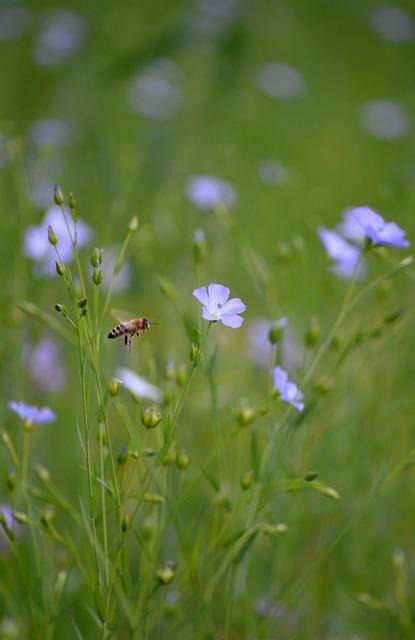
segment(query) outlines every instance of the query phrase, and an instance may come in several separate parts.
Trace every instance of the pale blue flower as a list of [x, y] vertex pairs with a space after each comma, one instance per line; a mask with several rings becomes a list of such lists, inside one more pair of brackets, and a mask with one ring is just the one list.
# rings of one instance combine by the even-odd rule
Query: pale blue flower
[[290, 404], [299, 411], [304, 410], [303, 395], [295, 383], [288, 380], [288, 374], [280, 367], [278, 366], [274, 368], [273, 373], [274, 387], [279, 393], [282, 400]]
[[405, 237], [406, 232], [393, 222], [387, 222], [377, 213], [367, 206], [354, 209], [354, 218], [361, 227], [366, 237], [370, 239], [374, 245], [387, 245], [402, 248], [407, 248], [411, 245]]
[[186, 194], [193, 204], [202, 210], [211, 210], [217, 207], [221, 207], [226, 209], [230, 209], [236, 204], [237, 198], [236, 192], [233, 186], [228, 182], [211, 175], [198, 175], [192, 177], [187, 180], [185, 187]]
[[342, 215], [342, 221], [336, 228], [342, 236], [353, 243], [360, 245], [364, 245], [365, 233], [362, 227], [356, 218], [355, 213], [360, 211], [363, 207], [351, 207], [343, 210]]
[[163, 395], [162, 391], [157, 387], [146, 380], [144, 377], [140, 376], [130, 369], [125, 367], [121, 367], [116, 370], [115, 376], [130, 392], [134, 396], [138, 398], [146, 398], [158, 403], [162, 402]]
[[62, 362], [61, 352], [59, 347], [59, 343], [51, 336], [44, 336], [36, 345], [28, 343], [23, 346], [23, 358], [26, 369], [34, 385], [45, 391], [55, 393], [61, 390], [65, 383], [66, 379], [66, 372]]
[[257, 317], [250, 321], [247, 334], [248, 342], [250, 350], [250, 356], [253, 362], [266, 368], [270, 366], [270, 357], [273, 349], [268, 337], [271, 327], [277, 325], [284, 329], [282, 339], [278, 345], [278, 349], [284, 366], [289, 373], [293, 373], [301, 366], [304, 361], [304, 348], [298, 340], [287, 318], [283, 317], [276, 321], [270, 321], [269, 319]]
[[[56, 254], [48, 239], [48, 227], [51, 226], [58, 238], [58, 248], [61, 258], [64, 263], [69, 263], [72, 259], [72, 249], [71, 240], [60, 208], [56, 206], [52, 206], [47, 212], [42, 222], [38, 225], [31, 225], [26, 229], [24, 239], [24, 252], [26, 256], [35, 261], [36, 265], [35, 273], [43, 275], [52, 276], [56, 275], [55, 262], [57, 258]], [[78, 218], [76, 227], [77, 229], [77, 246], [81, 247], [87, 244], [92, 237], [92, 229], [85, 223]], [[67, 216], [68, 224], [72, 238], [74, 234], [74, 224], [71, 217]]]
[[44, 24], [35, 42], [34, 51], [34, 58], [36, 63], [44, 67], [52, 67], [64, 63], [80, 50], [83, 47], [86, 35], [86, 23], [83, 17], [79, 14], [73, 11], [67, 10], [57, 10], [48, 14]]
[[20, 416], [24, 420], [38, 425], [56, 421], [56, 416], [50, 408], [46, 407], [41, 408], [21, 402], [10, 401], [8, 403], [8, 407]]
[[361, 251], [356, 247], [348, 243], [340, 234], [335, 231], [320, 227], [317, 232], [326, 250], [329, 257], [333, 262], [331, 269], [334, 273], [340, 277], [347, 279], [354, 277], [362, 278], [366, 272], [366, 266], [361, 255]]
[[229, 299], [230, 289], [224, 285], [212, 283], [207, 287], [198, 288], [193, 291], [193, 295], [202, 305], [202, 317], [206, 320], [213, 322], [219, 321], [232, 328], [239, 328], [243, 323], [244, 319], [239, 314], [246, 310], [246, 305], [238, 298]]

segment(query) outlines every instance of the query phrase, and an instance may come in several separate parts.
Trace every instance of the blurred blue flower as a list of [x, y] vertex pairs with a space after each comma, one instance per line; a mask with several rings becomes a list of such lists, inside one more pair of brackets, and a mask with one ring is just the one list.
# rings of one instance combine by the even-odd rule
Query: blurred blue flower
[[185, 191], [187, 196], [195, 206], [202, 210], [210, 210], [219, 207], [230, 209], [236, 204], [237, 198], [236, 192], [233, 186], [228, 182], [211, 175], [197, 175], [188, 179], [185, 186]]
[[130, 369], [125, 367], [119, 367], [115, 373], [115, 378], [119, 380], [130, 392], [134, 396], [138, 398], [146, 398], [158, 403], [162, 402], [163, 395], [162, 391], [157, 387], [147, 381], [144, 377], [140, 376]]
[[219, 321], [232, 328], [238, 328], [243, 324], [244, 320], [239, 314], [246, 310], [246, 305], [238, 298], [229, 299], [230, 289], [224, 285], [212, 283], [208, 288], [202, 287], [194, 290], [193, 295], [202, 305], [202, 317], [206, 320], [213, 322]]
[[20, 416], [24, 420], [38, 425], [56, 421], [56, 416], [50, 408], [46, 407], [41, 408], [21, 402], [10, 401], [8, 403], [8, 407]]
[[44, 336], [37, 345], [29, 344], [25, 344], [23, 348], [23, 359], [28, 372], [33, 383], [40, 389], [44, 391], [55, 393], [62, 389], [66, 380], [66, 371], [62, 364], [62, 360], [58, 343], [52, 336]]
[[342, 236], [348, 240], [357, 244], [362, 245], [364, 244], [365, 235], [364, 231], [355, 216], [355, 213], [359, 211], [362, 207], [350, 207], [343, 210], [342, 215], [343, 220], [337, 227], [337, 229]]
[[361, 251], [356, 247], [348, 243], [340, 234], [335, 231], [320, 227], [317, 232], [326, 250], [329, 257], [334, 263], [331, 267], [331, 270], [340, 277], [348, 279], [354, 276], [360, 278], [364, 277], [366, 270], [366, 266], [361, 255]]
[[364, 104], [359, 110], [358, 114], [362, 124], [369, 134], [381, 140], [391, 140], [400, 138], [406, 135], [410, 128], [410, 122], [407, 110], [402, 104], [394, 100], [381, 98]]
[[[56, 272], [55, 268], [56, 254], [48, 240], [48, 227], [51, 226], [58, 237], [58, 247], [61, 258], [64, 263], [69, 263], [72, 259], [72, 245], [62, 213], [59, 207], [53, 206], [47, 212], [42, 222], [38, 225], [32, 225], [27, 228], [25, 232], [24, 243], [24, 255], [36, 262], [35, 273], [42, 275], [55, 276]], [[77, 246], [81, 247], [87, 244], [92, 237], [92, 229], [85, 223], [79, 219], [77, 221]], [[68, 223], [72, 236], [74, 233], [74, 224], [70, 216], [67, 216]]]
[[11, 41], [20, 37], [29, 29], [32, 18], [32, 13], [31, 9], [21, 6], [2, 6], [0, 9], [0, 41]]
[[280, 367], [278, 366], [274, 368], [273, 373], [274, 387], [279, 393], [282, 400], [290, 404], [299, 411], [304, 410], [303, 395], [295, 383], [288, 380], [288, 374]]
[[255, 78], [257, 86], [267, 95], [275, 99], [288, 100], [294, 99], [305, 92], [306, 88], [306, 84], [301, 74], [292, 66], [285, 62], [271, 62], [262, 66], [257, 73]]
[[131, 107], [142, 116], [152, 119], [160, 119], [168, 117], [172, 114], [182, 105], [183, 101], [182, 91], [178, 85], [180, 74], [178, 67], [169, 60], [160, 58], [149, 61], [141, 68], [132, 81], [128, 91], [128, 101]]
[[387, 245], [402, 248], [407, 248], [411, 245], [405, 237], [406, 232], [393, 222], [387, 222], [377, 213], [368, 207], [360, 207], [353, 210], [353, 214], [355, 219], [362, 229], [365, 236], [369, 238], [375, 245]]
[[58, 10], [48, 14], [43, 27], [36, 39], [34, 50], [34, 58], [36, 63], [44, 67], [52, 67], [64, 63], [78, 51], [83, 46], [86, 35], [86, 24], [84, 18], [79, 14], [73, 11], [65, 10]]

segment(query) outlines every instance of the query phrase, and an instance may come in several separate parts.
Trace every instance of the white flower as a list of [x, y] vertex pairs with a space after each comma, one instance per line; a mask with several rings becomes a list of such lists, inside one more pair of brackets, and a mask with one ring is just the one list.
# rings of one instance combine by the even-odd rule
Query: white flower
[[115, 373], [115, 378], [119, 380], [136, 398], [146, 398], [158, 403], [162, 402], [163, 395], [162, 391], [157, 387], [149, 382], [144, 378], [140, 376], [130, 369], [125, 367], [119, 367]]

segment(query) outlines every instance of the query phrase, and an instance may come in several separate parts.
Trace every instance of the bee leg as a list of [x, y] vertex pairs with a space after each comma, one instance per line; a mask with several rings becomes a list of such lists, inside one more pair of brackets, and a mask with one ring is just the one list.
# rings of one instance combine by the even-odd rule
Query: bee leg
[[128, 342], [128, 337], [126, 334], [124, 337], [124, 345], [127, 346]]
[[132, 337], [130, 334], [128, 337], [128, 351], [131, 352], [132, 346]]

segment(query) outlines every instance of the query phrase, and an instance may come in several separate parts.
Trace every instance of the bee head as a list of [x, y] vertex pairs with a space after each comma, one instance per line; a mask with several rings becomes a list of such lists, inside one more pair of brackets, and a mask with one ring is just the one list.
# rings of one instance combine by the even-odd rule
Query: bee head
[[144, 330], [148, 330], [150, 327], [150, 323], [148, 319], [144, 318], [143, 319], [143, 326]]

